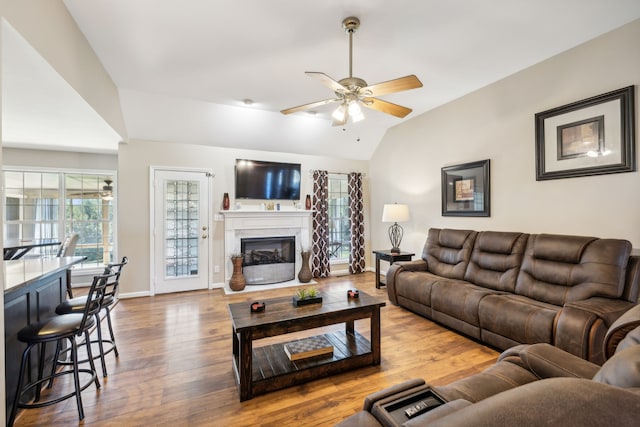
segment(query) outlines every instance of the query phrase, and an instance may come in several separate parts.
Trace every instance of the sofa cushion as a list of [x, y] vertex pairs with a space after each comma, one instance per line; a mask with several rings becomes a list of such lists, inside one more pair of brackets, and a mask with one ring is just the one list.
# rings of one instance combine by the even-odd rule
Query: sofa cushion
[[503, 232], [483, 231], [477, 235], [467, 270], [465, 274], [465, 280], [486, 288], [504, 291], [514, 292], [516, 280], [519, 271], [527, 240], [528, 234], [512, 232]]
[[515, 292], [533, 299], [560, 306], [566, 303], [598, 296], [616, 298], [621, 296], [624, 285], [626, 267], [631, 249], [631, 242], [614, 239], [599, 239], [591, 237], [540, 234], [529, 236], [522, 264], [516, 283]]
[[478, 314], [479, 303], [482, 298], [496, 292], [464, 281], [450, 281], [440, 281], [433, 284], [431, 291], [431, 305], [434, 319], [447, 325], [458, 329], [456, 325], [449, 325], [445, 319], [437, 316], [436, 312], [446, 314], [456, 319], [477, 327], [480, 326]]
[[617, 351], [600, 369], [593, 378], [593, 381], [625, 388], [640, 387], [640, 345], [633, 345], [633, 346]]
[[491, 344], [502, 348], [501, 344], [484, 335], [485, 330], [519, 343], [529, 344], [534, 343], [553, 343], [553, 331], [554, 321], [561, 308], [522, 296], [509, 294], [487, 295], [480, 301], [478, 313], [480, 322], [480, 326], [483, 331], [482, 339]]
[[423, 251], [423, 259], [427, 262], [429, 271], [435, 274], [446, 278], [457, 279], [463, 279], [465, 272], [466, 271], [477, 232], [470, 230], [452, 230], [431, 228], [428, 233], [427, 241]]

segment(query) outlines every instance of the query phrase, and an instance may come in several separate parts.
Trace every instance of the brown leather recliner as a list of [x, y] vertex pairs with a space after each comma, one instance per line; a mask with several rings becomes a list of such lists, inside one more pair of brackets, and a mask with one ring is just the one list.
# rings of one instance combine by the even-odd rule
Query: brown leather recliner
[[[480, 373], [444, 386], [430, 386], [420, 379], [412, 380], [370, 395], [365, 399], [364, 410], [340, 422], [339, 427], [362, 426], [496, 426], [500, 425], [543, 426], [553, 425], [572, 426], [602, 425], [637, 426], [640, 412], [640, 306], [635, 306], [614, 322], [608, 330], [605, 338], [603, 351], [608, 359], [603, 366], [599, 366], [548, 344], [519, 345], [503, 352], [495, 365]], [[445, 402], [433, 409], [411, 418], [401, 416], [405, 408], [417, 404], [411, 396], [420, 396], [429, 391]]]

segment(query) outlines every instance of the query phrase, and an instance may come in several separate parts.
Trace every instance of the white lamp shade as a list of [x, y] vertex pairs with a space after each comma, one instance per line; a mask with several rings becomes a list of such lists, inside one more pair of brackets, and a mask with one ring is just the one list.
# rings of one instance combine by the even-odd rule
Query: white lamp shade
[[385, 204], [383, 208], [382, 222], [405, 222], [410, 220], [410, 217], [408, 205], [402, 204]]

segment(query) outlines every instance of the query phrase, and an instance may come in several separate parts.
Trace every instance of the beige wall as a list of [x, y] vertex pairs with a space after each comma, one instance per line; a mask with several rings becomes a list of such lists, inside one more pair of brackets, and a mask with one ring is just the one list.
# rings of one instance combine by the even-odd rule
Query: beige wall
[[[631, 85], [636, 85], [636, 127], [638, 123], [638, 84], [640, 80], [640, 19], [621, 28], [399, 125], [389, 131], [373, 156], [370, 167], [372, 242], [373, 247], [388, 245], [386, 226], [380, 223], [382, 204], [395, 201], [410, 204], [412, 221], [404, 225], [406, 235], [401, 248], [421, 253], [428, 228], [435, 227], [575, 234], [629, 239], [636, 248], [640, 247], [640, 174], [636, 172], [544, 181], [535, 181], [535, 145], [534, 114], [572, 102]], [[442, 217], [441, 212], [441, 167], [484, 159], [491, 159], [491, 218]]]
[[59, 168], [81, 170], [117, 170], [118, 164], [117, 159], [117, 155], [105, 154], [84, 153], [63, 151], [31, 150], [27, 149], [7, 148], [3, 148], [2, 153], [3, 167], [10, 167], [47, 168]]
[[[335, 158], [260, 151], [143, 141], [132, 141], [127, 144], [121, 144], [118, 159], [119, 163], [118, 172], [118, 236], [120, 256], [128, 256], [134, 268], [121, 280], [121, 291], [124, 296], [144, 295], [150, 291], [150, 193], [150, 167], [161, 167], [193, 168], [198, 170], [209, 169], [216, 175], [212, 181], [213, 190], [212, 213], [220, 211], [223, 193], [228, 192], [233, 199], [234, 188], [234, 167], [236, 158], [298, 163], [302, 165], [302, 181], [301, 194], [312, 193], [312, 182], [310, 171], [317, 169], [323, 169], [333, 172], [367, 172], [368, 162]], [[212, 274], [212, 284], [222, 284], [224, 280], [224, 225], [222, 221], [212, 221], [211, 226], [213, 241], [212, 265], [221, 265], [221, 272]], [[369, 224], [367, 177], [364, 182], [365, 223]], [[366, 240], [366, 254], [370, 253], [367, 233]], [[243, 207], [247, 208], [250, 203], [242, 201]]]

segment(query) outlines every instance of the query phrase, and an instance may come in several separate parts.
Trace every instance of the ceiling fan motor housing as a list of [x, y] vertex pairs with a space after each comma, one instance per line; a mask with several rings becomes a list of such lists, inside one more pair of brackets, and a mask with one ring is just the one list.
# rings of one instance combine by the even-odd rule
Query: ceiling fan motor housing
[[[367, 86], [367, 82], [362, 79], [357, 77], [348, 77], [342, 79], [338, 81], [341, 85], [349, 89], [349, 91], [357, 91], [362, 88]], [[336, 93], [339, 95], [338, 91]]]
[[354, 32], [359, 28], [360, 24], [360, 20], [356, 17], [351, 16], [353, 17], [348, 17], [343, 20], [342, 25], [346, 32]]

